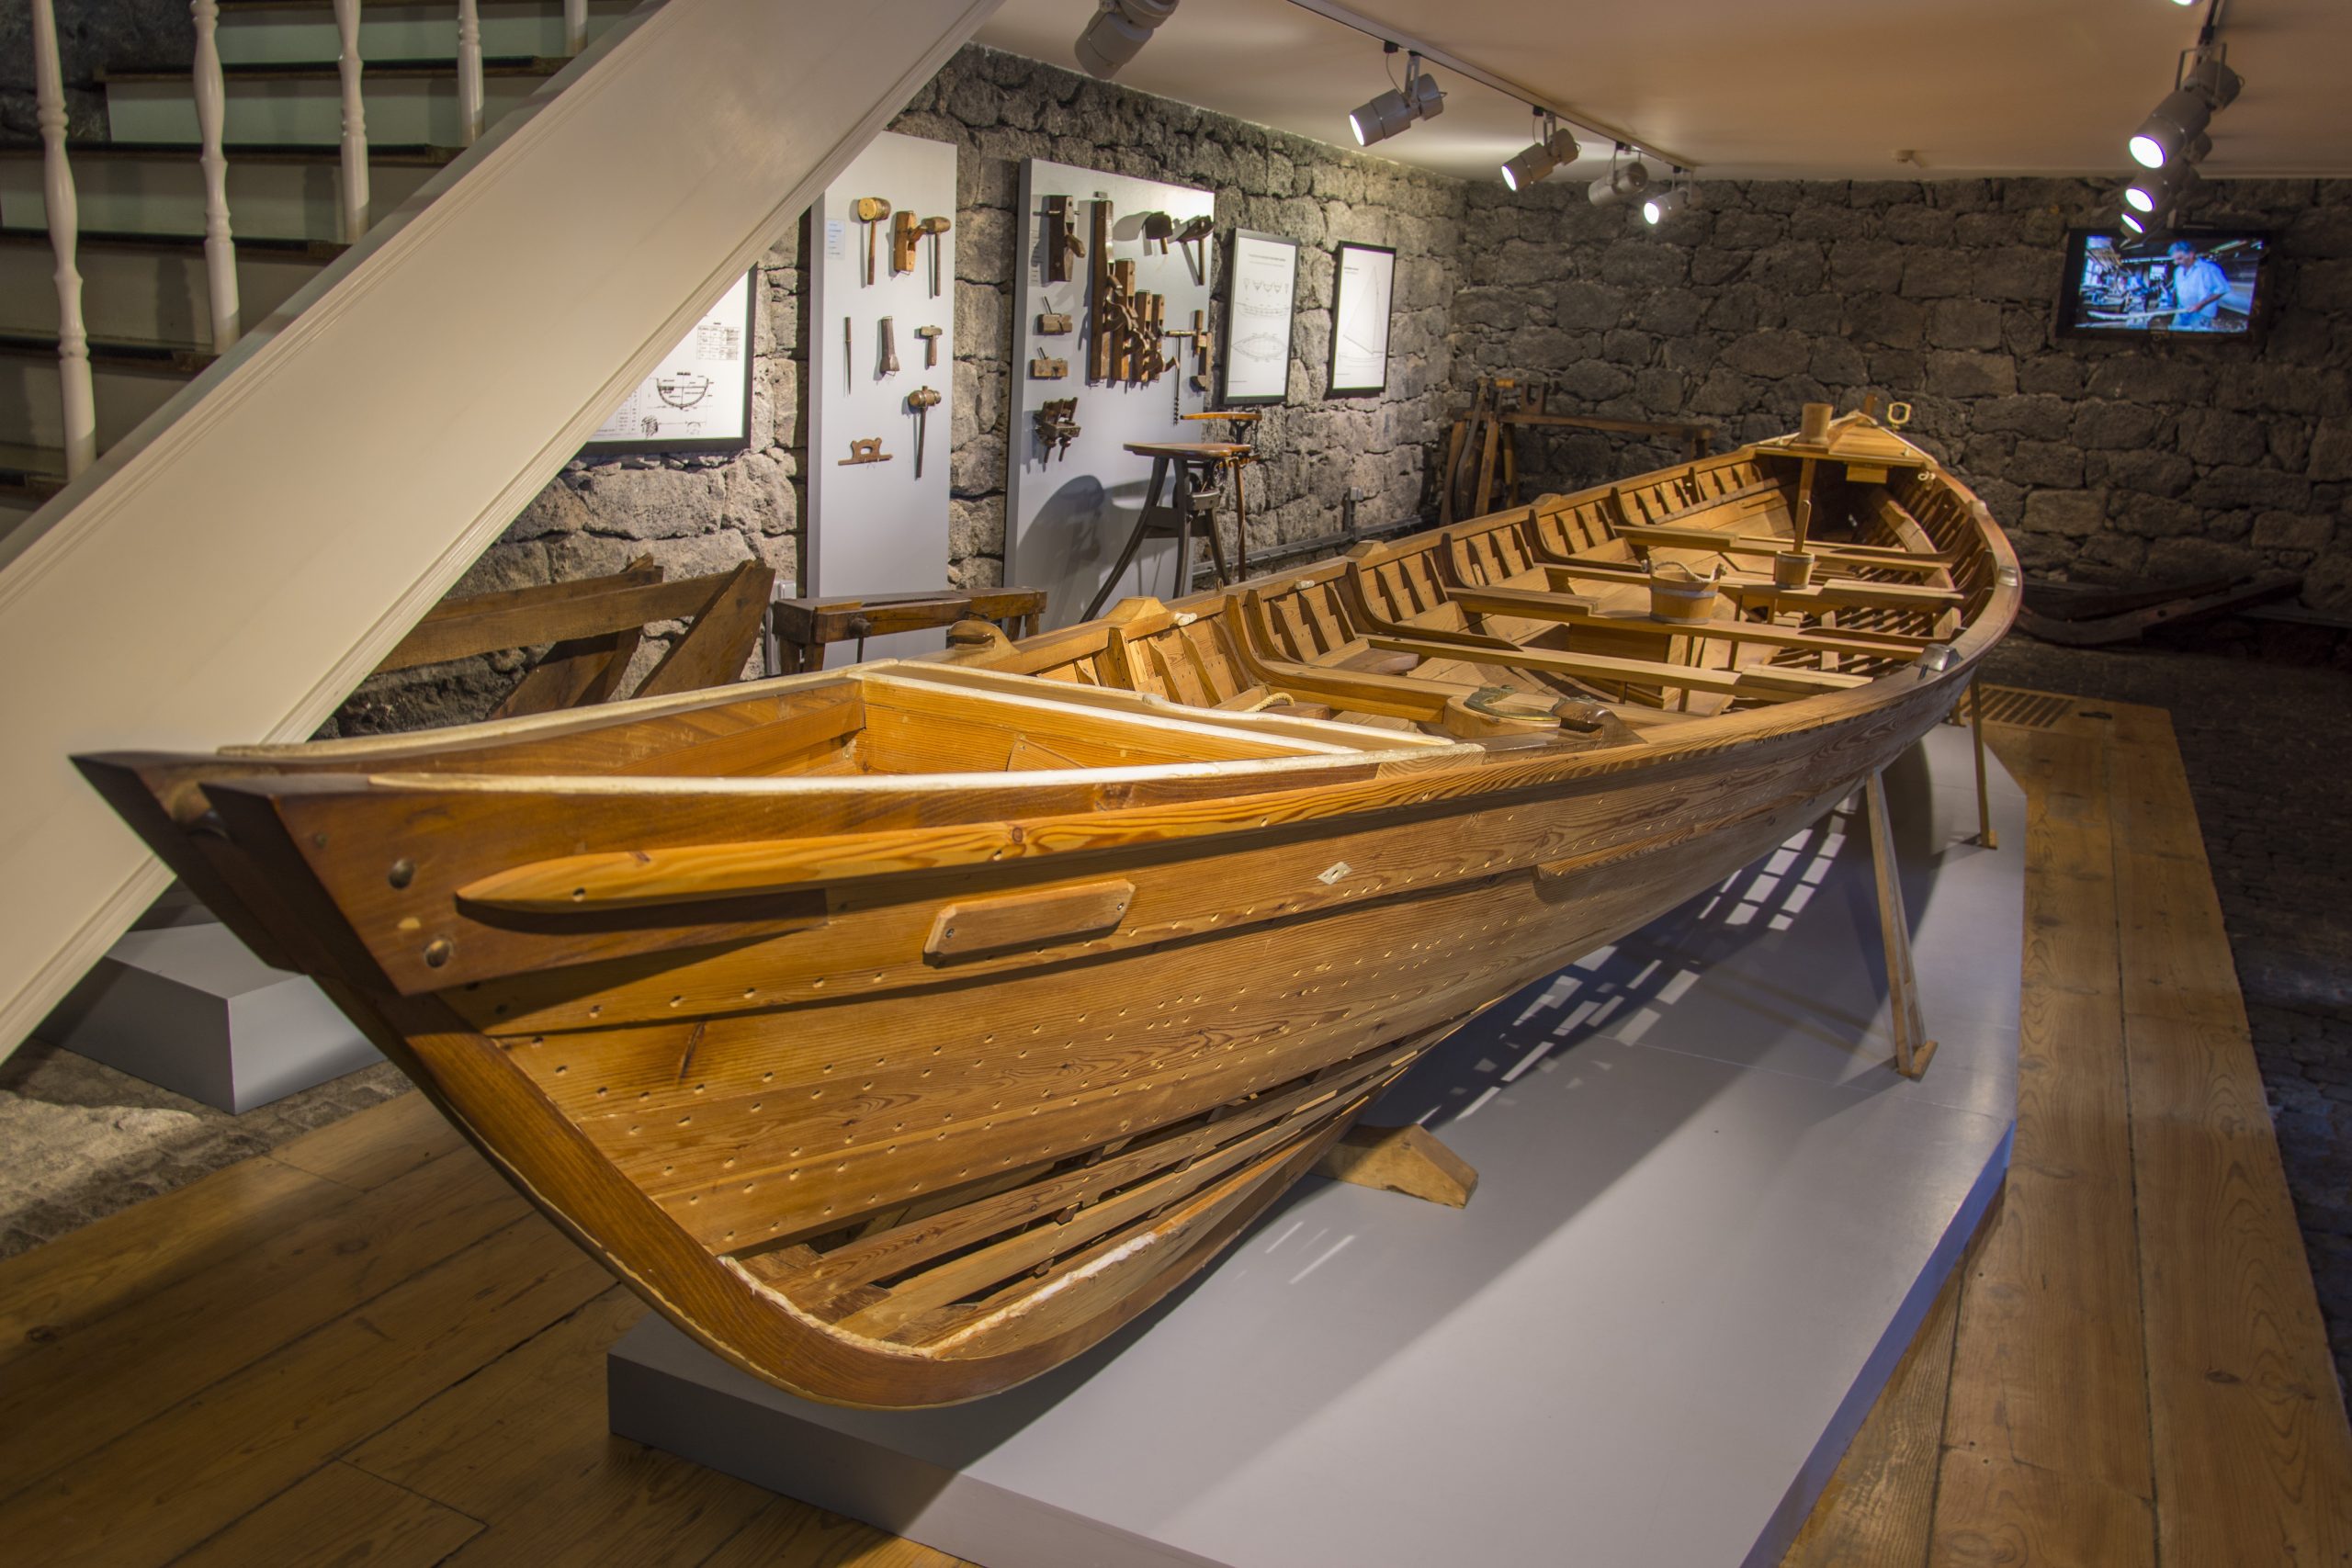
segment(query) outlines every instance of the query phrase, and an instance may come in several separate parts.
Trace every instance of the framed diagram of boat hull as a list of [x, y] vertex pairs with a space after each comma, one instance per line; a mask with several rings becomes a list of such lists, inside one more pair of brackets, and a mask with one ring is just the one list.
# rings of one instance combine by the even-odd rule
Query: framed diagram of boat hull
[[1372, 396], [1385, 391], [1396, 254], [1393, 248], [1343, 242], [1336, 249], [1329, 393], [1334, 396]]
[[755, 268], [739, 278], [594, 433], [581, 453], [588, 457], [649, 453], [730, 454], [751, 449]]
[[1237, 229], [1233, 237], [1227, 294], [1223, 390], [1227, 406], [1280, 403], [1286, 399], [1297, 268], [1297, 243], [1279, 236]]

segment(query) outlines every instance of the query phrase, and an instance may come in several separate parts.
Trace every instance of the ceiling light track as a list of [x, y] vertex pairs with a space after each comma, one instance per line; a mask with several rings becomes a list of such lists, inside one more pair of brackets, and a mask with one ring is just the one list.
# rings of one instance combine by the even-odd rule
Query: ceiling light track
[[1425, 65], [1434, 65], [1527, 106], [1532, 110], [1550, 116], [1585, 140], [1619, 143], [1668, 166], [1690, 166], [1690, 161], [1668, 150], [1656, 147], [1620, 129], [1603, 124], [1426, 41], [1409, 37], [1332, 0], [1287, 0], [1287, 3], [1419, 57]]
[[2174, 88], [2156, 107], [2127, 142], [2131, 159], [2143, 171], [2120, 192], [2117, 215], [2123, 228], [2136, 235], [2161, 234], [2172, 229], [2183, 201], [2197, 181], [2195, 167], [2212, 149], [2209, 129], [2214, 117], [2236, 100], [2244, 81], [2226, 62], [2226, 48], [2217, 36], [2227, 0], [2209, 0], [2196, 43], [2181, 54]]

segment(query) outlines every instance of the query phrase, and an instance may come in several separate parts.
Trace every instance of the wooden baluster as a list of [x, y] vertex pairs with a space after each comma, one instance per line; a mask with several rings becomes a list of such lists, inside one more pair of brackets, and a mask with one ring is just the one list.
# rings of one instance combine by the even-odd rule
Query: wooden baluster
[[483, 130], [483, 102], [482, 55], [478, 0], [458, 0], [458, 90], [462, 142], [469, 146]]
[[369, 228], [368, 165], [361, 85], [362, 64], [359, 49], [360, 0], [333, 0], [341, 49], [338, 60], [342, 95], [343, 241], [356, 243]]
[[44, 201], [55, 260], [54, 276], [59, 299], [59, 353], [66, 469], [69, 479], [87, 469], [96, 456], [94, 388], [82, 308], [82, 280], [77, 268], [78, 209], [65, 144], [66, 118], [53, 0], [32, 0], [38, 124], [44, 149]]
[[587, 0], [564, 0], [565, 47], [567, 55], [576, 56], [584, 47], [587, 20]]
[[196, 32], [193, 88], [200, 130], [199, 161], [205, 182], [204, 244], [210, 306], [213, 353], [225, 354], [241, 334], [240, 306], [233, 241], [225, 188], [226, 164], [224, 152], [225, 85], [217, 44], [218, 0], [192, 0], [190, 8]]

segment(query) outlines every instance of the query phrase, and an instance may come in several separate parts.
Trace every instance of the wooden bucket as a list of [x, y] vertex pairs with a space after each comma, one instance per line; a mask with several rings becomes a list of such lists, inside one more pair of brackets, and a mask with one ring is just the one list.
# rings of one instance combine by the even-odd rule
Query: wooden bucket
[[1668, 561], [1652, 566], [1649, 576], [1650, 615], [1655, 620], [1677, 623], [1700, 623], [1711, 618], [1717, 592], [1713, 575], [1702, 576], [1681, 562]]
[[1773, 557], [1773, 573], [1776, 586], [1784, 589], [1803, 589], [1810, 583], [1815, 563], [1814, 557], [1807, 551], [1782, 551]]

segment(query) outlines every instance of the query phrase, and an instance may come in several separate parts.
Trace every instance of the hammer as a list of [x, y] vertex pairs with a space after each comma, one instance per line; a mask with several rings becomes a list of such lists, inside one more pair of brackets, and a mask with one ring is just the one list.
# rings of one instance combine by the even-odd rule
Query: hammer
[[937, 299], [941, 290], [940, 256], [942, 245], [941, 237], [952, 228], [952, 220], [944, 216], [933, 216], [922, 219], [915, 227], [917, 233], [929, 239], [931, 243], [930, 296]]
[[865, 272], [865, 283], [869, 286], [875, 281], [875, 251], [876, 225], [890, 216], [891, 204], [887, 199], [876, 197], [860, 197], [854, 201], [853, 210], [855, 218], [868, 227], [868, 252]]
[[925, 367], [935, 367], [937, 363], [936, 355], [936, 342], [943, 334], [943, 329], [936, 324], [922, 326], [914, 329], [914, 335], [925, 342]]

